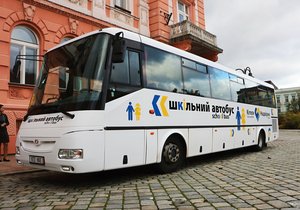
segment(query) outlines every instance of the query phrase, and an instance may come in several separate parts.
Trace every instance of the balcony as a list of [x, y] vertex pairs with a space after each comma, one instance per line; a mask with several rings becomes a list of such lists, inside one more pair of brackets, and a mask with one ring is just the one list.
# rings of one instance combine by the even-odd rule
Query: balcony
[[223, 50], [217, 46], [217, 41], [216, 36], [202, 29], [196, 25], [187, 20], [177, 23], [171, 26], [170, 37], [170, 43], [175, 46], [206, 58], [215, 61], [217, 60], [217, 55], [223, 52]]

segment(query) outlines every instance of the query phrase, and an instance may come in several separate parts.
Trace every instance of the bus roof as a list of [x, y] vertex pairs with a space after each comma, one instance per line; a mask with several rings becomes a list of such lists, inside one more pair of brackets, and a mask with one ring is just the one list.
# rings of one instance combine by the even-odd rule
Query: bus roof
[[106, 28], [102, 29], [90, 32], [83, 35], [67, 41], [56, 46], [48, 51], [49, 52], [58, 48], [65, 45], [81, 39], [90, 36], [101, 33], [107, 33], [113, 35], [114, 35], [119, 32], [123, 32], [124, 36], [124, 38], [142, 43], [153, 47], [158, 48], [171, 53], [176, 54], [187, 59], [189, 59], [206, 65], [214, 67], [227, 72], [238, 76], [242, 78], [247, 78], [247, 79], [252, 81], [274, 89], [274, 87], [270, 84], [255, 78], [247, 75], [240, 72], [238, 72], [219, 63], [211, 61], [196, 55], [180, 49], [164, 43], [155, 40], [137, 33], [129, 31], [124, 29], [118, 28]]

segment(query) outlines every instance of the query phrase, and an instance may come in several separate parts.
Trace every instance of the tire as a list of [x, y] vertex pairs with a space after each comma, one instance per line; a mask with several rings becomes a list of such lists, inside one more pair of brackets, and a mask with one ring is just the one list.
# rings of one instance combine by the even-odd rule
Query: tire
[[258, 141], [257, 146], [256, 144], [254, 148], [255, 150], [256, 151], [261, 151], [266, 147], [265, 136], [263, 132], [260, 132], [258, 137]]
[[185, 163], [186, 153], [183, 145], [181, 141], [174, 137], [170, 137], [166, 142], [163, 147], [161, 161], [158, 166], [159, 166], [159, 171], [162, 173], [168, 173], [176, 171], [181, 168], [184, 164]]

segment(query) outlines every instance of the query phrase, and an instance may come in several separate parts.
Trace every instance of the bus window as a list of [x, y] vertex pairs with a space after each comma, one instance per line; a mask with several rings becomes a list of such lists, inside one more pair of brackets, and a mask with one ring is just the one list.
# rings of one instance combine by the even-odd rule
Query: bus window
[[129, 51], [129, 60], [130, 78], [130, 84], [136, 86], [140, 86], [141, 84], [141, 77], [140, 64], [139, 52]]
[[189, 68], [194, 69], [196, 69], [196, 63], [193, 61], [186, 59], [183, 58], [182, 61], [182, 65]]
[[215, 98], [227, 100], [231, 100], [231, 94], [230, 90], [229, 77], [228, 73], [212, 67], [209, 67], [209, 72], [210, 76], [211, 84], [212, 97]]
[[270, 88], [256, 83], [249, 80], [245, 80], [246, 84], [246, 88], [244, 92], [245, 92], [246, 96], [246, 103], [263, 106], [272, 107], [276, 107], [275, 101], [275, 97], [274, 90]]
[[129, 84], [129, 73], [128, 56], [128, 50], [125, 54], [124, 62], [120, 63], [113, 63], [112, 67], [111, 78], [111, 82], [114, 83], [122, 83]]
[[230, 79], [230, 83], [231, 91], [232, 100], [236, 102], [246, 103], [246, 98], [244, 93], [243, 95], [243, 91], [245, 88], [244, 79], [241, 78], [231, 74], [229, 75]]
[[197, 71], [199, 71], [203, 73], [207, 74], [207, 66], [200, 64], [197, 63], [196, 67]]
[[209, 76], [208, 74], [205, 74], [196, 70], [183, 67], [184, 88], [184, 89], [187, 94], [209, 97], [212, 95], [210, 93]]
[[141, 72], [140, 67], [141, 69], [140, 60], [140, 53], [135, 51], [129, 50], [127, 50], [125, 54], [124, 61], [125, 62], [119, 63], [113, 63], [112, 65], [112, 69], [110, 83], [108, 96], [107, 101], [109, 101], [125, 95], [135, 91], [141, 88]]
[[160, 50], [151, 47], [145, 46], [145, 50], [146, 60], [145, 59], [146, 67], [146, 74], [147, 82], [146, 87], [151, 88], [158, 89], [167, 91], [181, 93], [183, 89], [182, 77], [181, 68], [181, 61], [180, 57], [170, 53]]

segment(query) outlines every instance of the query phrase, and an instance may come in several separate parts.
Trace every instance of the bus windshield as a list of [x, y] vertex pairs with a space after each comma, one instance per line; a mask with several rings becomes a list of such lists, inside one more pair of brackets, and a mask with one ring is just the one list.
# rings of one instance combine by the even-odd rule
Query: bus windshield
[[41, 71], [30, 104], [28, 115], [81, 110], [91, 110], [100, 109], [100, 102], [105, 64], [110, 35], [106, 34], [96, 34], [70, 43], [51, 51], [45, 55]]

